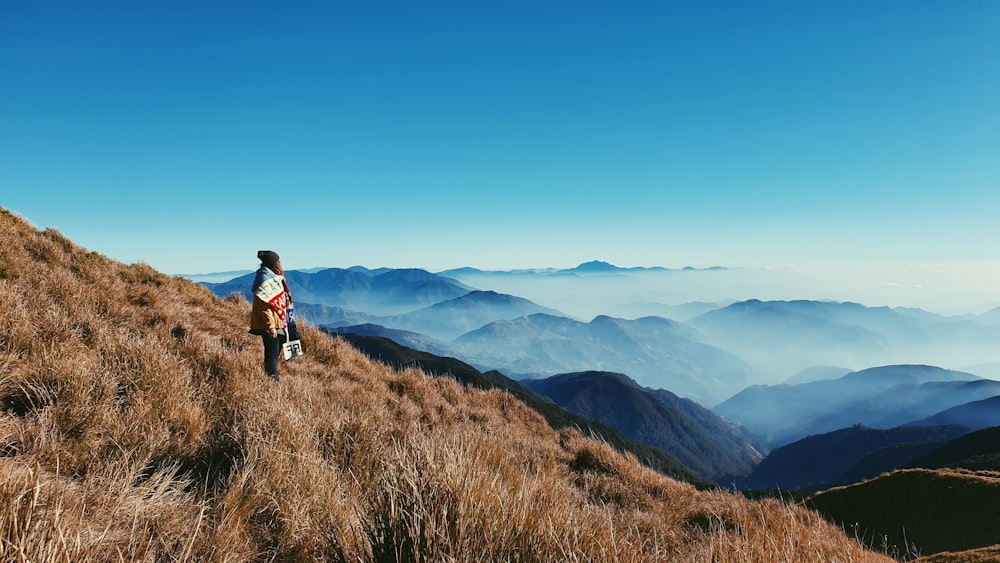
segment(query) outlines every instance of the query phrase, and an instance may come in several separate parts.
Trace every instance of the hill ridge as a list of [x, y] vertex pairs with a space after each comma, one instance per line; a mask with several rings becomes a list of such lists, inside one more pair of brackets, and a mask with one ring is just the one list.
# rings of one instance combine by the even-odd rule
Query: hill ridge
[[703, 491], [655, 472], [574, 430], [553, 431], [542, 418], [507, 392], [474, 390], [414, 369], [395, 370], [371, 360], [344, 341], [305, 325], [300, 328], [308, 355], [282, 365], [282, 383], [272, 385], [262, 374], [259, 341], [245, 333], [249, 306], [239, 295], [221, 300], [191, 281], [167, 276], [144, 264], [123, 265], [77, 246], [55, 230], [39, 231], [4, 209], [0, 213], [0, 355], [0, 503], [1, 557], [28, 560], [230, 561], [293, 560], [359, 561], [472, 559], [481, 561], [584, 560], [655, 561], [708, 560], [715, 554], [731, 561], [792, 560], [889, 561], [865, 549], [811, 511], [778, 502], [754, 502], [720, 491]]

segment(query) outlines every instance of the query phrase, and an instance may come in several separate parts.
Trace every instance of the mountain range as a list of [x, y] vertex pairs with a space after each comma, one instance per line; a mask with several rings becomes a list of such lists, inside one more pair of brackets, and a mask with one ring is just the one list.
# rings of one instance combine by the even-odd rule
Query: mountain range
[[979, 317], [967, 318], [947, 317], [912, 308], [867, 307], [856, 303], [813, 301], [762, 301], [754, 299], [731, 304], [690, 319], [688, 323], [705, 333], [708, 342], [737, 354], [769, 377], [769, 383], [777, 383], [805, 368], [820, 365], [860, 368], [900, 363], [918, 363], [949, 366], [967, 366], [996, 360], [996, 347], [1000, 342], [1000, 326], [989, 324]]
[[431, 375], [452, 378], [466, 385], [486, 390], [500, 389], [511, 394], [539, 413], [554, 429], [574, 428], [607, 442], [621, 451], [630, 453], [654, 469], [693, 483], [708, 484], [712, 482], [711, 475], [687, 464], [676, 455], [681, 449], [677, 444], [664, 439], [654, 443], [629, 437], [619, 429], [596, 418], [582, 415], [564, 407], [543, 394], [496, 371], [481, 372], [475, 368], [454, 358], [439, 356], [403, 346], [390, 339], [378, 336], [366, 336], [350, 333], [335, 333], [374, 360], [387, 364], [397, 369], [416, 367]]
[[697, 340], [697, 333], [680, 323], [657, 317], [629, 320], [599, 317], [588, 323], [564, 317], [538, 313], [514, 319], [495, 321], [450, 342], [440, 341], [412, 331], [405, 331], [372, 324], [328, 327], [337, 332], [385, 336], [420, 350], [459, 358], [483, 370], [498, 369], [518, 379], [539, 378], [575, 370], [606, 370], [624, 372], [644, 386], [667, 389], [706, 404], [714, 404], [735, 392], [754, 379], [754, 371], [734, 355]]
[[[929, 365], [976, 366], [992, 374], [1000, 344], [1000, 325], [990, 321], [996, 310], [977, 316], [946, 317], [911, 308], [867, 307], [856, 303], [811, 301], [746, 301], [666, 305], [655, 303], [620, 303], [616, 309], [640, 314], [646, 310], [683, 319], [682, 330], [672, 329], [679, 337], [666, 344], [653, 334], [631, 334], [618, 343], [603, 338], [615, 336], [598, 328], [609, 319], [631, 322], [628, 318], [598, 315], [589, 323], [517, 295], [478, 289], [469, 284], [474, 275], [585, 279], [597, 284], [609, 276], [623, 278], [677, 274], [664, 268], [622, 268], [596, 260], [571, 269], [526, 270], [491, 272], [465, 268], [433, 274], [424, 270], [352, 267], [286, 272], [300, 318], [317, 325], [335, 327], [373, 325], [420, 334], [435, 342], [426, 350], [451, 354], [483, 369], [502, 369], [516, 377], [537, 377], [589, 369], [622, 372], [651, 387], [668, 389], [709, 406], [726, 399], [750, 383], [778, 383], [815, 366], [844, 366], [847, 371], [897, 363], [925, 363]], [[220, 297], [234, 292], [248, 295], [252, 272], [223, 283], [203, 283]], [[525, 351], [523, 339], [511, 325], [518, 325], [536, 337], [536, 350]], [[640, 351], [615, 358], [604, 353], [610, 347]], [[730, 366], [722, 368], [718, 363], [719, 354], [728, 357]], [[602, 363], [590, 363], [595, 356], [603, 357]], [[531, 317], [542, 313], [550, 319]], [[740, 372], [749, 376], [741, 382]]]
[[827, 433], [809, 436], [771, 451], [764, 460], [754, 467], [749, 477], [735, 479], [737, 487], [743, 489], [817, 490], [860, 482], [886, 472], [905, 466], [914, 460], [968, 433], [971, 429], [955, 426], [931, 427], [900, 427], [889, 429], [879, 429], [858, 425]]
[[[438, 272], [442, 276], [459, 278], [466, 276], [545, 276], [612, 275], [634, 273], [655, 273], [679, 271], [663, 267], [620, 267], [604, 261], [595, 260], [583, 263], [573, 268], [563, 269], [550, 268], [505, 270], [484, 270], [467, 267]], [[725, 268], [718, 266], [706, 268], [695, 268], [690, 266], [679, 269], [683, 271], [706, 270], [720, 270]]]
[[[514, 319], [528, 315], [542, 313], [557, 316], [566, 316], [561, 312], [538, 305], [526, 299], [490, 291], [474, 290], [457, 297], [400, 315], [386, 316], [365, 315], [344, 309], [326, 312], [322, 316], [325, 322], [317, 323], [329, 327], [339, 327], [357, 324], [377, 324], [399, 330], [421, 333], [438, 340], [450, 341], [466, 333], [498, 320]], [[304, 310], [310, 321], [315, 322], [319, 312], [310, 306]], [[340, 318], [336, 318], [336, 313], [340, 313]]]
[[[882, 429], [857, 424], [830, 432], [811, 435], [769, 451], [763, 440], [695, 403], [664, 390], [644, 388], [624, 374], [589, 371], [514, 382], [492, 371], [507, 382], [506, 388], [528, 389], [546, 396], [565, 409], [582, 418], [617, 430], [627, 438], [670, 453], [700, 479], [745, 489], [816, 490], [832, 486], [853, 484], [905, 466], [976, 428], [990, 426], [988, 418], [975, 423], [970, 417], [983, 415], [1000, 397], [970, 402], [906, 426]], [[968, 383], [995, 384], [976, 376], [929, 366], [887, 366], [819, 382], [847, 387], [875, 389], [886, 387], [900, 392], [900, 412], [909, 412], [905, 397], [922, 403], [921, 394], [908, 391], [906, 387], [944, 383]], [[359, 342], [393, 342], [385, 339], [358, 336], [348, 333], [343, 336], [365, 349]], [[383, 344], [367, 350], [373, 357], [400, 356], [400, 351], [387, 355]], [[930, 421], [939, 419], [948, 412], [950, 425], [930, 425]], [[841, 373], [838, 368], [824, 368], [813, 375]], [[971, 410], [972, 414], [962, 418], [960, 414]], [[468, 372], [475, 369], [460, 363]], [[383, 327], [371, 327], [375, 334]], [[963, 399], [952, 395], [949, 401]], [[427, 353], [424, 358], [438, 358]]]
[[[421, 269], [403, 269], [369, 270], [359, 267], [349, 269], [335, 268], [322, 269], [313, 273], [295, 270], [286, 271], [285, 276], [295, 302], [343, 308], [375, 315], [395, 315], [405, 313], [470, 293], [471, 288], [455, 280], [436, 275]], [[214, 293], [221, 296], [237, 293], [252, 299], [250, 292], [255, 273], [250, 273], [222, 283], [203, 283]]]
[[1000, 396], [995, 396], [985, 399], [972, 401], [947, 409], [925, 418], [911, 422], [910, 425], [928, 426], [951, 425], [959, 425], [971, 428], [984, 428], [994, 426], [1000, 426]]
[[557, 404], [547, 397], [496, 371], [482, 372], [454, 358], [439, 356], [406, 347], [388, 338], [377, 336], [366, 336], [350, 333], [335, 333], [374, 360], [387, 364], [396, 369], [418, 368], [431, 375], [452, 378], [466, 385], [485, 390], [499, 389], [510, 393], [543, 416], [553, 429], [574, 428], [607, 442], [623, 452], [631, 453], [648, 465], [662, 472], [692, 482], [711, 483], [711, 475], [699, 473], [698, 469], [687, 465], [677, 457], [675, 445], [665, 441], [653, 444], [627, 436], [618, 429], [604, 424], [600, 420], [575, 413]]
[[932, 366], [901, 365], [877, 367], [850, 373], [837, 379], [817, 381], [794, 385], [758, 385], [750, 386], [714, 408], [714, 412], [744, 425], [751, 431], [764, 437], [772, 448], [783, 445], [812, 434], [820, 434], [859, 424], [880, 428], [889, 428], [911, 423], [959, 405], [1000, 395], [1000, 382], [984, 379], [971, 374]]
[[706, 404], [714, 404], [755, 380], [755, 371], [735, 355], [701, 341], [697, 332], [686, 325], [659, 317], [648, 317], [632, 320], [600, 316], [587, 323], [543, 313], [511, 320], [496, 321], [460, 337], [451, 343], [452, 349], [460, 356], [476, 366], [489, 366], [522, 376], [545, 376], [565, 372], [595, 370], [625, 373], [645, 387], [662, 388]]
[[[484, 371], [499, 370], [521, 380], [570, 372], [603, 371], [623, 373], [648, 389], [662, 389], [696, 401], [737, 422], [775, 448], [811, 434], [820, 434], [860, 424], [884, 429], [907, 423], [937, 425], [945, 419], [917, 422], [953, 407], [971, 411], [967, 403], [1000, 395], [996, 383], [971, 374], [926, 368], [940, 379], [896, 381], [884, 368], [836, 377], [850, 369], [826, 366], [886, 365], [882, 360], [934, 356], [944, 348], [968, 361], [984, 359], [983, 350], [1000, 348], [1000, 326], [989, 323], [996, 309], [978, 317], [944, 317], [916, 309], [861, 306], [855, 303], [808, 301], [745, 301], [727, 304], [690, 304], [686, 311], [706, 310], [683, 323], [656, 316], [631, 320], [601, 315], [586, 323], [518, 296], [476, 289], [452, 277], [419, 270], [368, 269], [358, 266], [346, 269], [333, 268], [287, 272], [300, 318], [341, 331], [386, 336], [415, 349], [457, 358]], [[568, 270], [514, 271], [508, 275], [658, 275], [666, 269], [627, 269], [596, 261]], [[216, 294], [248, 293], [252, 273], [221, 284], [204, 283]], [[784, 385], [754, 385], [786, 374]], [[985, 421], [991, 417], [989, 408], [979, 408]], [[458, 277], [472, 270], [443, 272]], [[955, 414], [968, 424], [970, 415], [961, 415]]]
[[645, 389], [623, 374], [591, 371], [557, 375], [542, 379], [527, 379], [522, 381], [524, 386], [547, 396], [569, 411], [593, 421], [597, 421], [620, 431], [626, 436], [639, 442], [663, 449], [673, 454], [688, 468], [704, 479], [724, 483], [732, 476], [748, 474], [763, 456], [756, 438], [727, 423], [715, 414], [694, 402], [677, 396], [667, 391]]
[[[747, 476], [737, 476], [733, 483], [740, 489], [772, 489], [812, 491], [858, 483], [900, 468], [961, 468], [976, 471], [1000, 471], [1000, 424], [996, 410], [1000, 405], [1000, 396], [980, 401], [976, 401], [953, 408], [918, 422], [892, 428], [872, 428], [858, 424], [823, 434], [814, 434], [772, 450]], [[985, 417], [983, 410], [994, 408], [993, 416]], [[971, 411], [970, 416], [964, 417], [958, 414]]]
[[[663, 390], [645, 389], [625, 375], [606, 372], [589, 372], [557, 375], [542, 379], [513, 380], [497, 371], [482, 372], [454, 358], [444, 357], [409, 348], [382, 336], [334, 332], [374, 359], [398, 368], [417, 367], [431, 374], [455, 378], [465, 384], [485, 389], [499, 388], [508, 391], [542, 414], [555, 429], [571, 426], [580, 428], [640, 457], [654, 461], [657, 467], [676, 475], [688, 475], [687, 479], [728, 484], [733, 476], [747, 475], [763, 457], [759, 439], [727, 422], [698, 404]], [[674, 461], [659, 459], [650, 453], [664, 451]], [[634, 444], [643, 444], [645, 448], [637, 448]]]

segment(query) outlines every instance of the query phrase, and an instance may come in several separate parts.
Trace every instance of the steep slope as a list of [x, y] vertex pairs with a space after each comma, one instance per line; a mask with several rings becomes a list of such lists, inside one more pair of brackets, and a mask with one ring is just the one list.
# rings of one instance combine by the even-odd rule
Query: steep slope
[[481, 373], [473, 367], [454, 358], [443, 357], [406, 347], [389, 338], [378, 336], [367, 336], [351, 333], [340, 333], [341, 337], [370, 357], [398, 369], [414, 367], [433, 375], [453, 378], [464, 384], [484, 390], [499, 389], [509, 392], [544, 417], [553, 429], [575, 428], [586, 434], [608, 443], [620, 451], [633, 454], [645, 464], [665, 474], [694, 483], [711, 481], [711, 476], [695, 474], [675, 456], [659, 448], [626, 438], [619, 430], [565, 410], [546, 396], [538, 393], [496, 371]]
[[744, 425], [750, 430], [768, 439], [774, 448], [813, 434], [821, 434], [858, 424], [880, 428], [895, 427], [964, 403], [1000, 394], [1000, 382], [982, 379], [975, 375], [931, 366], [898, 365], [877, 367], [850, 373], [838, 379], [818, 381], [796, 385], [751, 386], [715, 407], [714, 412]]
[[630, 321], [600, 315], [588, 323], [542, 314], [535, 314], [522, 318], [492, 323], [462, 336], [453, 342], [453, 354], [474, 365], [498, 369], [516, 376], [547, 376], [559, 373], [594, 370], [627, 373], [643, 386], [664, 389], [705, 404], [714, 404], [747, 384], [752, 379], [753, 371], [735, 356], [700, 341], [696, 332], [684, 325], [659, 317], [648, 317]]
[[307, 356], [282, 364], [282, 382], [276, 386], [262, 375], [259, 341], [245, 333], [249, 304], [239, 296], [221, 300], [189, 280], [168, 277], [143, 264], [126, 266], [80, 248], [54, 230], [39, 232], [8, 212], [0, 211], [0, 399], [6, 410], [0, 414], [0, 559], [41, 561], [380, 561], [703, 560], [888, 561], [864, 549], [812, 512], [775, 501], [754, 502], [720, 491], [703, 492], [653, 471], [574, 431], [553, 432], [542, 418], [504, 391], [478, 391], [414, 370], [397, 371], [371, 360], [343, 341], [303, 325]]
[[605, 372], [584, 372], [558, 375], [543, 379], [522, 381], [525, 386], [549, 397], [568, 410], [588, 419], [603, 423], [624, 433], [627, 437], [674, 454], [682, 463], [707, 480], [716, 481], [732, 476], [748, 474], [760, 457], [749, 436], [742, 436], [710, 411], [691, 401], [682, 399], [666, 391], [660, 390], [659, 394], [641, 387], [625, 375]]

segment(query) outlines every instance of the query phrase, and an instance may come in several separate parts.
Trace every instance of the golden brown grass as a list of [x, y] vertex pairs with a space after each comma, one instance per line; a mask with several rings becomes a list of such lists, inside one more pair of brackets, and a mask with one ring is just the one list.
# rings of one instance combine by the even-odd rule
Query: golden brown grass
[[753, 502], [727, 492], [705, 492], [666, 477], [573, 430], [555, 432], [537, 415], [507, 393], [477, 391], [412, 370], [398, 372], [371, 361], [341, 340], [304, 326], [307, 356], [282, 365], [282, 382], [277, 386], [263, 377], [259, 339], [246, 334], [247, 303], [241, 298], [219, 299], [192, 282], [163, 275], [143, 264], [123, 265], [79, 248], [53, 230], [39, 232], [14, 215], [0, 209], [0, 477], [0, 559], [14, 561], [610, 561], [822, 562], [885, 561], [809, 510], [776, 501]]

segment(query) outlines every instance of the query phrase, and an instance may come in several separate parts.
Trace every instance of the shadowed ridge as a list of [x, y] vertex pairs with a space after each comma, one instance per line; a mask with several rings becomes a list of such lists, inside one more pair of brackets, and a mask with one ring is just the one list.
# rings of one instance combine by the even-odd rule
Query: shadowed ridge
[[672, 454], [703, 479], [724, 484], [732, 483], [733, 476], [748, 474], [760, 459], [753, 444], [753, 437], [741, 434], [718, 416], [692, 401], [678, 397], [669, 391], [645, 389], [624, 374], [594, 371], [555, 375], [544, 379], [526, 380], [522, 382], [526, 387], [549, 397], [567, 410], [617, 429], [630, 438], [662, 449]]
[[1000, 427], [990, 427], [970, 433], [951, 441], [937, 449], [912, 461], [907, 467], [915, 468], [941, 469], [945, 468], [1000, 472]]
[[1000, 544], [1000, 528], [997, 524], [997, 508], [1000, 504], [1000, 474], [989, 472], [974, 472], [955, 470], [906, 469], [893, 472], [859, 484], [832, 489], [814, 496], [810, 503], [833, 521], [844, 524], [846, 528], [873, 545], [880, 545], [884, 538], [902, 554], [918, 554], [929, 555], [941, 552], [971, 550]]
[[260, 341], [245, 333], [249, 306], [240, 296], [221, 300], [191, 281], [166, 276], [141, 263], [127, 266], [78, 247], [54, 230], [38, 231], [8, 212], [1, 212], [0, 227], [0, 404], [0, 560], [136, 561], [549, 561], [828, 560], [887, 561], [864, 549], [812, 512], [773, 501], [756, 503], [722, 491], [703, 492], [655, 472], [574, 430], [555, 431], [508, 392], [472, 390], [448, 379], [428, 377], [416, 369], [395, 370], [369, 359], [345, 342], [305, 325], [300, 328], [308, 355], [282, 365], [282, 382], [275, 386], [262, 375]]

